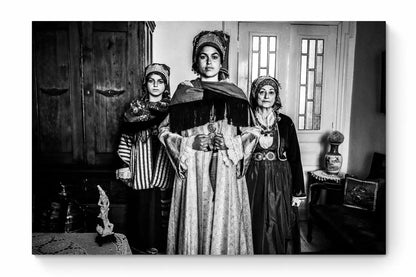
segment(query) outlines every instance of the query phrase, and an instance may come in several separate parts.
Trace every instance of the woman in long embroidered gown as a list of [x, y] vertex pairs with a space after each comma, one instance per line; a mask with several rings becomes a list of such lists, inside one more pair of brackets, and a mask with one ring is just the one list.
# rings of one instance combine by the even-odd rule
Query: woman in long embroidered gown
[[166, 245], [168, 215], [170, 207], [171, 188], [173, 181], [173, 170], [165, 151], [158, 139], [158, 126], [167, 115], [168, 107], [170, 101], [169, 86], [169, 77], [170, 71], [169, 67], [163, 64], [153, 63], [146, 67], [143, 85], [144, 97], [140, 100], [133, 100], [124, 115], [124, 121], [122, 125], [122, 133], [118, 151], [119, 156], [126, 166], [117, 171], [118, 178], [122, 180], [129, 186], [128, 201], [127, 236], [131, 247], [134, 253], [153, 254], [165, 251]]
[[300, 249], [300, 242], [299, 229], [297, 223], [297, 206], [300, 200], [298, 196], [304, 195], [304, 181], [299, 146], [295, 126], [289, 117], [278, 112], [282, 105], [279, 96], [280, 83], [274, 78], [267, 76], [261, 76], [253, 82], [251, 90], [250, 100], [255, 116], [255, 124], [261, 128], [261, 134], [252, 157], [246, 176], [249, 194], [252, 218], [254, 254], [275, 254], [298, 253]]
[[159, 137], [165, 146], [176, 171], [172, 197], [168, 235], [167, 254], [230, 254], [252, 254], [251, 224], [247, 188], [244, 180], [241, 175], [242, 163], [250, 152], [256, 141], [255, 131], [249, 128], [240, 133], [241, 127], [248, 126], [248, 100], [243, 92], [236, 86], [226, 81], [221, 81], [224, 70], [221, 69], [226, 53], [226, 42], [229, 36], [219, 31], [204, 31], [196, 36], [193, 43], [193, 70], [199, 74], [200, 78], [179, 85], [172, 99], [170, 107], [170, 118], [161, 124]]

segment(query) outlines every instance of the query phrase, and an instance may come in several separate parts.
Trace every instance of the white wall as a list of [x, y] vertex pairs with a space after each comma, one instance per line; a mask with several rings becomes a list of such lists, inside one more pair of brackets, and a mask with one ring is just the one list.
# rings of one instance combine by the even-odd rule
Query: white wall
[[168, 65], [171, 69], [171, 96], [175, 91], [177, 86], [181, 81], [195, 79], [197, 75], [192, 72], [192, 42], [195, 35], [204, 30], [223, 30], [223, 24], [221, 21], [209, 22], [205, 21], [197, 22], [182, 22], [176, 21], [172, 22], [166, 21], [157, 21], [153, 39], [153, 62], [163, 63]]
[[381, 54], [385, 49], [385, 27], [384, 23], [376, 22], [359, 22], [357, 25], [357, 37], [355, 59], [353, 88], [351, 112], [350, 138], [349, 159], [348, 173], [364, 177], [368, 176], [373, 152], [386, 153], [386, 115], [380, 112], [381, 93], [380, 89], [381, 59]]

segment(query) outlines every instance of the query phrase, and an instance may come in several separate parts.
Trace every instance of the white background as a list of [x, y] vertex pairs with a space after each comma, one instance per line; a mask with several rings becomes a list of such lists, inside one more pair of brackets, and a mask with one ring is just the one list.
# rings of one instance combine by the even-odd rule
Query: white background
[[[416, 51], [414, 10], [409, 1], [365, 1], [361, 0], [327, 1], [259, 1], [243, 2], [219, 0], [205, 1], [152, 0], [145, 3], [137, 1], [99, 1], [92, 3], [85, 1], [25, 1], [3, 2], [0, 13], [0, 34], [1, 120], [0, 124], [1, 132], [0, 230], [1, 276], [107, 276], [177, 276], [239, 276], [367, 276], [398, 276], [414, 273], [415, 231], [415, 155], [414, 144], [415, 126], [415, 57]], [[387, 185], [388, 204], [387, 227], [387, 256], [284, 256], [262, 257], [128, 257], [41, 257], [31, 255], [31, 152], [31, 95], [32, 91], [31, 64], [32, 59], [31, 22], [42, 20], [155, 20], [242, 20], [246, 21], [335, 20], [345, 21], [362, 20], [387, 21]]]

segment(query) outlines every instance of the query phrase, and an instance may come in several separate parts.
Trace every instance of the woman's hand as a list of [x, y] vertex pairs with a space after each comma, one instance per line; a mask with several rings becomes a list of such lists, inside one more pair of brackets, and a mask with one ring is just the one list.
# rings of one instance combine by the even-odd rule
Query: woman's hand
[[293, 196], [292, 199], [292, 206], [298, 207], [300, 206], [302, 201], [300, 197]]
[[222, 133], [216, 133], [216, 135], [214, 137], [214, 149], [219, 150], [226, 150], [228, 149], [226, 145], [225, 146], [225, 141]]
[[208, 151], [209, 149], [210, 139], [208, 135], [200, 134], [198, 136], [197, 134], [192, 145], [192, 147], [194, 150], [201, 151]]

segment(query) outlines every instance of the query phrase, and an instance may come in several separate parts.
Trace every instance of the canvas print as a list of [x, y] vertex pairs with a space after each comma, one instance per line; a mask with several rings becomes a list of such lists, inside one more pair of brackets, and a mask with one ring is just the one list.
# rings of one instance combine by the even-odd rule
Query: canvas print
[[385, 254], [385, 183], [377, 189], [380, 196], [375, 209], [361, 213], [342, 204], [347, 175], [352, 174], [364, 182], [370, 176], [385, 180], [385, 111], [381, 112], [380, 102], [385, 93], [379, 87], [385, 80], [381, 55], [385, 55], [385, 22], [325, 21], [319, 22], [175, 21], [61, 22], [32, 22], [32, 109], [33, 179], [32, 192], [32, 255], [238, 255], [331, 254]]

